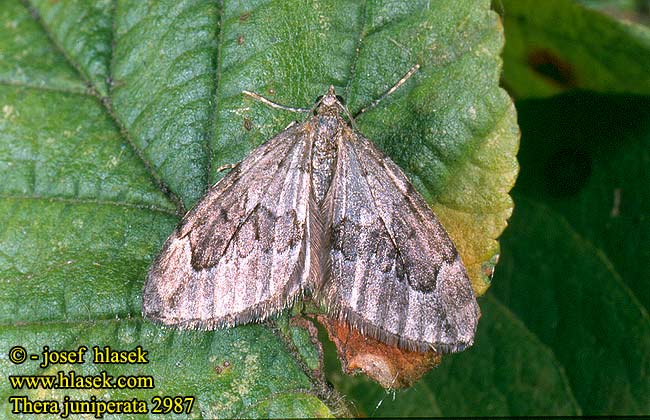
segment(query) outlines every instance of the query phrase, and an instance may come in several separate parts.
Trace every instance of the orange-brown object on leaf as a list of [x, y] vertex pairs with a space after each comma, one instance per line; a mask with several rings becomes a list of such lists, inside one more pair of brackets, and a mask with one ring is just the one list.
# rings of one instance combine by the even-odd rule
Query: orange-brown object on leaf
[[441, 360], [441, 355], [433, 351], [425, 352], [415, 352], [388, 345], [377, 340], [363, 335], [357, 330], [352, 328], [347, 324], [327, 317], [320, 314], [317, 319], [327, 330], [329, 336], [335, 345], [341, 362], [343, 371], [349, 374], [361, 371], [387, 389], [407, 388], [418, 380], [428, 371], [439, 364]]

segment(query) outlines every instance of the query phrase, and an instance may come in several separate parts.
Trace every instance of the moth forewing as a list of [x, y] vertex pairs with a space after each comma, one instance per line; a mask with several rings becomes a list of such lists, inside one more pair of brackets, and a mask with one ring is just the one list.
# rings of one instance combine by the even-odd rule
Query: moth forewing
[[469, 280], [455, 247], [431, 210], [398, 167], [369, 141], [357, 133], [351, 132], [339, 143], [337, 171], [333, 179], [326, 208], [331, 214], [330, 276], [323, 289], [321, 297], [338, 317], [347, 321], [365, 333], [384, 342], [412, 350], [424, 351], [433, 348], [442, 352], [459, 351], [472, 343], [479, 312]]
[[308, 234], [306, 228], [308, 221], [309, 180], [308, 165], [310, 139], [299, 126], [293, 126], [256, 149], [218, 183], [211, 188], [195, 207], [183, 219], [164, 245], [162, 251], [150, 269], [143, 293], [143, 314], [148, 318], [170, 325], [188, 328], [214, 329], [266, 318], [291, 304], [300, 294], [308, 276], [309, 256]]

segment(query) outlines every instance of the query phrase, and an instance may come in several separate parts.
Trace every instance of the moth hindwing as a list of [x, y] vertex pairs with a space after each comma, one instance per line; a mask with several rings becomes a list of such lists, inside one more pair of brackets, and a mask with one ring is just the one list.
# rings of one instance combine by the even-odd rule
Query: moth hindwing
[[188, 328], [215, 329], [263, 319], [290, 305], [301, 296], [308, 295], [325, 305], [332, 316], [383, 342], [411, 350], [452, 352], [459, 351], [472, 344], [480, 312], [465, 269], [454, 245], [435, 215], [398, 166], [348, 124], [341, 114], [347, 112], [332, 88], [317, 103], [314, 114], [302, 123], [292, 125], [255, 150], [214, 186], [184, 218], [167, 240], [149, 272], [143, 291], [143, 312], [146, 317], [165, 324]]

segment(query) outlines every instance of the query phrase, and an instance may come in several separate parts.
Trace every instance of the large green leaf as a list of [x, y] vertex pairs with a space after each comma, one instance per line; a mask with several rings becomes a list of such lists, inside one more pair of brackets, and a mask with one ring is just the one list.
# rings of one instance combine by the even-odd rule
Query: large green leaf
[[[650, 318], [602, 252], [578, 234], [566, 220], [539, 202], [517, 195], [518, 209], [513, 217], [511, 234], [504, 236], [504, 258], [496, 277], [500, 284], [494, 291], [541, 341], [549, 346], [566, 372], [574, 395], [585, 414], [593, 415], [616, 414], [620, 415], [647, 414], [650, 409], [650, 382], [648, 378], [650, 346]], [[532, 251], [524, 245], [534, 243], [538, 244]]]
[[[195, 203], [209, 184], [223, 175], [217, 167], [235, 162], [298, 116], [268, 107], [243, 96], [241, 90], [252, 90], [288, 105], [307, 107], [332, 83], [354, 113], [387, 90], [418, 62], [421, 69], [388, 99], [358, 118], [354, 124], [405, 169], [455, 239], [479, 295], [487, 288], [498, 247], [497, 241], [513, 208], [509, 192], [517, 172], [518, 131], [511, 101], [498, 86], [503, 39], [497, 15], [489, 10], [489, 1], [387, 2], [315, 2], [113, 1], [30, 1], [0, 0], [0, 175], [0, 216], [3, 228], [0, 233], [0, 350], [4, 356], [16, 344], [35, 354], [43, 347], [72, 350], [82, 345], [129, 350], [139, 344], [149, 351], [149, 365], [105, 367], [111, 375], [153, 375], [156, 389], [112, 390], [20, 391], [34, 399], [88, 398], [149, 400], [154, 395], [196, 395], [193, 417], [234, 416], [317, 416], [347, 413], [322, 381], [315, 348], [298, 329], [289, 334], [263, 326], [248, 326], [216, 332], [184, 332], [154, 326], [140, 318], [140, 290], [149, 264], [183, 211]], [[72, 369], [68, 364], [42, 371], [33, 360], [15, 366], [6, 357], [0, 358], [3, 373], [32, 375]], [[73, 368], [80, 374], [95, 374], [105, 368], [88, 363]], [[16, 393], [5, 380], [0, 389], [7, 413], [7, 397]], [[560, 371], [553, 374], [553, 384], [562, 384]]]
[[526, 144], [520, 155], [521, 162], [528, 168], [519, 179], [517, 189], [523, 194], [541, 201], [565, 218], [577, 234], [585, 238], [607, 257], [624, 283], [629, 287], [646, 310], [650, 310], [650, 288], [647, 283], [650, 273], [650, 247], [642, 245], [650, 243], [650, 225], [648, 221], [650, 198], [648, 187], [650, 183], [650, 100], [646, 97], [604, 96], [581, 93], [563, 96], [552, 100], [523, 102], [519, 105], [521, 126], [528, 134]]
[[512, 221], [512, 228], [504, 237], [504, 257], [495, 276], [495, 293], [554, 353], [565, 368], [575, 395], [585, 414], [647, 414], [650, 410], [650, 318], [647, 313], [650, 302], [650, 251], [647, 245], [650, 241], [650, 196], [647, 191], [650, 180], [650, 98], [600, 96], [591, 94], [576, 94], [550, 100], [523, 102], [519, 107], [525, 142], [522, 146], [521, 159], [527, 170], [523, 171], [516, 195], [518, 206]]

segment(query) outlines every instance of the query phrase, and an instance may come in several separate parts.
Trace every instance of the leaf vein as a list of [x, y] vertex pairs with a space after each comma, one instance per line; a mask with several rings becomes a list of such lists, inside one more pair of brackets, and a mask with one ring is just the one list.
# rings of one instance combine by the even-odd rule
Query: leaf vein
[[86, 96], [95, 96], [87, 89], [81, 89], [77, 90], [73, 89], [67, 89], [56, 87], [49, 86], [41, 84], [35, 84], [31, 83], [8, 80], [4, 80], [0, 79], [0, 85], [15, 87], [21, 87], [34, 90], [47, 91], [45, 92], [63, 93], [75, 95]]
[[184, 209], [181, 201], [171, 189], [166, 184], [143, 154], [142, 150], [136, 145], [125, 126], [122, 123], [112, 108], [112, 104], [109, 98], [101, 96], [97, 87], [93, 83], [86, 73], [76, 61], [72, 59], [60, 43], [56, 39], [50, 29], [36, 11], [36, 8], [31, 4], [30, 0], [23, 0], [26, 6], [38, 24], [43, 30], [50, 41], [66, 60], [77, 72], [80, 77], [89, 88], [91, 95], [98, 98], [108, 114], [120, 129], [121, 134], [127, 141], [143, 164], [155, 183], [161, 190], [177, 207], [180, 213], [184, 213]]
[[131, 209], [146, 210], [173, 216], [178, 216], [176, 212], [156, 206], [117, 201], [90, 199], [71, 198], [59, 197], [47, 197], [36, 195], [0, 195], [0, 200], [13, 200], [17, 201], [22, 200], [47, 201], [52, 202], [58, 202], [77, 205], [97, 205], [123, 207]]

